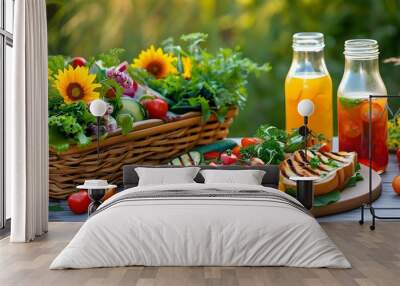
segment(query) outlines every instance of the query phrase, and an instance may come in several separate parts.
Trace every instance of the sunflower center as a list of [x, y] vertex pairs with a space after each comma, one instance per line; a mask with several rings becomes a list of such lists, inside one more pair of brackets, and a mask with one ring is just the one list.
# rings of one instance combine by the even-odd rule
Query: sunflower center
[[79, 83], [73, 83], [75, 82], [71, 83], [70, 83], [67, 88], [67, 96], [72, 100], [78, 100], [84, 97], [84, 91], [82, 87]]
[[159, 78], [163, 73], [163, 67], [162, 63], [155, 61], [153, 61], [147, 65], [147, 71], [153, 75], [157, 78]]

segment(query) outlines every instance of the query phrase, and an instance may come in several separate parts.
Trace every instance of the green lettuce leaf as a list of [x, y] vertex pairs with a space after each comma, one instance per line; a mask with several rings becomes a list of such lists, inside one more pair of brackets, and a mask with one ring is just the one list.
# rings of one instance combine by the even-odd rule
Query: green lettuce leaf
[[122, 134], [125, 135], [134, 129], [133, 128], [134, 119], [131, 114], [123, 113], [118, 115], [116, 121], [117, 119], [118, 126], [121, 127], [122, 131]]
[[336, 202], [340, 200], [341, 196], [341, 192], [339, 191], [333, 191], [329, 193], [324, 195], [315, 197], [313, 206], [316, 207], [322, 207]]
[[57, 130], [57, 127], [50, 127], [49, 130], [49, 147], [53, 148], [58, 153], [68, 150], [70, 145], [69, 142], [68, 138], [64, 137], [66, 136]]

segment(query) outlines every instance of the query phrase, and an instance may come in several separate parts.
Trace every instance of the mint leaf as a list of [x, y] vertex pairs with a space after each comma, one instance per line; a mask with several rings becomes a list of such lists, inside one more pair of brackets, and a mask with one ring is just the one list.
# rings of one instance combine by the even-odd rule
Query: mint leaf
[[347, 109], [356, 107], [356, 106], [360, 104], [365, 100], [363, 99], [354, 99], [343, 97], [339, 97], [339, 101], [342, 107]]

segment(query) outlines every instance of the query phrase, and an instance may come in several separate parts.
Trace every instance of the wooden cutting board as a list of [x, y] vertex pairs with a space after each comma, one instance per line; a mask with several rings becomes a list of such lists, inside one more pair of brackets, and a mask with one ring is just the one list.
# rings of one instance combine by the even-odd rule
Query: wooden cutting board
[[[319, 217], [334, 214], [351, 210], [362, 206], [362, 204], [368, 203], [369, 199], [369, 168], [361, 164], [361, 169], [360, 171], [364, 179], [363, 181], [359, 181], [355, 187], [347, 188], [342, 191], [340, 200], [336, 202], [326, 206], [320, 207], [316, 207], [311, 210], [312, 214], [316, 217]], [[372, 171], [372, 200], [374, 201], [381, 195], [382, 189], [382, 181], [380, 176], [374, 171]]]

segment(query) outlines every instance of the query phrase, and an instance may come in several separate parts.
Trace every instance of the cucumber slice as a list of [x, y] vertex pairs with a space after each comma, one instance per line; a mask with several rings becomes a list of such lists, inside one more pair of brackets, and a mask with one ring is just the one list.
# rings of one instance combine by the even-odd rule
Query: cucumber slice
[[188, 153], [191, 158], [194, 166], [196, 166], [200, 165], [203, 161], [203, 157], [201, 153], [196, 151], [192, 151]]
[[134, 99], [125, 96], [121, 98], [122, 104], [123, 105], [121, 110], [120, 110], [119, 114], [129, 114], [134, 117], [135, 122], [144, 120], [146, 117], [146, 112], [142, 105]]
[[189, 154], [185, 153], [186, 154], [182, 154], [180, 157], [183, 164], [183, 166], [192, 166], [194, 165]]
[[183, 166], [183, 165], [179, 157], [175, 158], [170, 162], [170, 163], [175, 166]]
[[234, 140], [228, 139], [224, 139], [226, 140], [221, 140], [213, 143], [211, 144], [195, 147], [192, 151], [197, 151], [203, 154], [211, 151], [215, 151], [222, 152], [228, 149], [232, 149], [236, 146], [238, 145]]
[[169, 164], [177, 166], [196, 166], [200, 165], [203, 161], [203, 157], [201, 153], [196, 151], [191, 151], [191, 152], [183, 154], [180, 156], [173, 159], [169, 162]]

